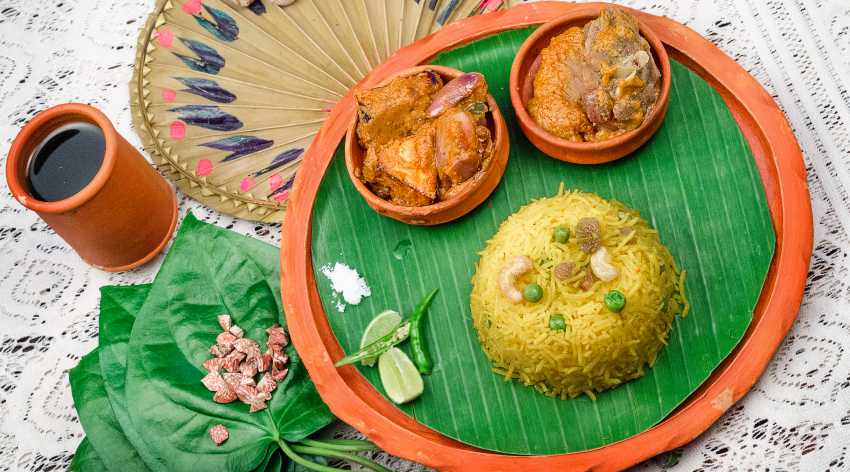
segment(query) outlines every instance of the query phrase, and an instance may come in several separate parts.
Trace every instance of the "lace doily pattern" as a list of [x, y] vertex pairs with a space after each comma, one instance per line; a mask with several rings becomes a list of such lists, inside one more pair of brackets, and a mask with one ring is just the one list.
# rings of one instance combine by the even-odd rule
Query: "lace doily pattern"
[[[756, 77], [779, 103], [791, 123], [806, 158], [815, 222], [815, 246], [805, 299], [796, 323], [752, 392], [725, 414], [711, 429], [684, 448], [640, 464], [639, 470], [707, 471], [760, 470], [850, 471], [850, 268], [848, 232], [850, 217], [850, 2], [843, 0], [629, 0], [617, 2], [676, 19], [705, 35]], [[0, 193], [0, 344], [0, 470], [47, 471], [65, 469], [83, 435], [71, 398], [66, 371], [96, 345], [98, 288], [103, 285], [151, 282], [162, 258], [128, 273], [107, 274], [86, 266], [36, 215], [21, 208], [5, 191]], [[141, 149], [141, 144], [132, 128], [126, 84], [131, 78], [137, 34], [154, 4], [154, 0], [96, 0], [52, 3], [0, 0], [0, 162], [4, 160], [16, 130], [44, 107], [75, 100], [102, 108], [125, 137]], [[279, 227], [231, 219], [182, 196], [180, 202], [181, 216], [190, 210], [204, 220], [271, 243], [279, 244]], [[395, 471], [423, 470], [419, 465], [384, 456], [379, 459]], [[353, 437], [359, 434], [344, 425], [326, 433], [339, 437]]]

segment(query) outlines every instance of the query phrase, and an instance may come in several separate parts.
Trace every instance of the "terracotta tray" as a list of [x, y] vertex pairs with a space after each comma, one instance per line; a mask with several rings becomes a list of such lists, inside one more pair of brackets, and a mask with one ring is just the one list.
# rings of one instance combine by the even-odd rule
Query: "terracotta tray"
[[[284, 306], [293, 341], [325, 402], [338, 417], [361, 431], [387, 452], [444, 470], [536, 470], [571, 469], [618, 470], [689, 442], [709, 427], [754, 385], [795, 319], [802, 298], [812, 247], [812, 216], [801, 152], [786, 120], [767, 92], [746, 71], [699, 34], [671, 20], [634, 11], [663, 40], [670, 56], [700, 75], [720, 93], [750, 146], [764, 186], [776, 236], [776, 251], [752, 322], [739, 346], [683, 405], [657, 426], [617, 443], [582, 452], [547, 456], [513, 456], [496, 454], [464, 445], [420, 424], [387, 401], [354, 369], [337, 370], [331, 361], [344, 355], [327, 321], [315, 284], [310, 251], [312, 211], [318, 188], [353, 115], [354, 103], [350, 92], [336, 105], [310, 148], [296, 182], [283, 231], [281, 258]], [[537, 3], [458, 22], [399, 51], [364, 79], [363, 86], [376, 84], [398, 70], [425, 62], [440, 52], [498, 32], [540, 24], [569, 12], [595, 8], [592, 4]]]

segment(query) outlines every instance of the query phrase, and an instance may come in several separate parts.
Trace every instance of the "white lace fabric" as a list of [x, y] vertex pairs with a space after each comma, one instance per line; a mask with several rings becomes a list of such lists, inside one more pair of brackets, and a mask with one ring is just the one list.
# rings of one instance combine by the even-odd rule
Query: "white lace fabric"
[[[644, 470], [733, 470], [850, 471], [850, 267], [848, 237], [850, 208], [850, 2], [844, 0], [633, 0], [617, 2], [672, 18], [694, 28], [735, 59], [767, 89], [785, 112], [805, 155], [814, 214], [815, 246], [804, 302], [795, 325], [753, 390], [705, 433], [680, 450], [677, 465], [668, 454], [637, 466]], [[5, 188], [0, 193], [0, 470], [48, 471], [66, 468], [83, 434], [73, 406], [66, 372], [97, 344], [98, 287], [108, 284], [131, 284], [151, 282], [161, 262], [161, 256], [142, 268], [122, 274], [108, 274], [85, 265], [36, 215], [15, 203]], [[86, 102], [103, 110], [129, 142], [141, 147], [131, 124], [127, 86], [132, 71], [137, 34], [153, 5], [153, 0], [67, 0], [60, 2], [0, 0], [0, 165], [5, 166], [6, 153], [18, 128], [45, 107], [65, 102]], [[180, 203], [181, 216], [190, 210], [203, 220], [279, 245], [279, 226], [233, 220], [182, 196]], [[422, 470], [420, 466], [385, 456], [381, 460], [394, 470]], [[334, 434], [351, 438], [358, 433], [343, 425]]]

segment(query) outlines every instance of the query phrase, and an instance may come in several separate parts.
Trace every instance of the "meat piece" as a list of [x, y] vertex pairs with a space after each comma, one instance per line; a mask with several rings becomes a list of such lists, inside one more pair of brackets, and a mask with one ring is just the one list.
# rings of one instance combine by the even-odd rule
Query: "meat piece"
[[588, 60], [601, 71], [601, 85], [613, 101], [612, 112], [615, 122], [611, 122], [599, 127], [594, 134], [585, 137], [589, 140], [607, 139], [639, 126], [655, 103], [660, 92], [660, 72], [651, 55], [651, 49], [648, 43], [640, 34], [637, 20], [625, 10], [618, 8], [604, 8], [598, 18], [585, 25], [585, 47]]
[[273, 392], [276, 388], [277, 384], [270, 374], [267, 373], [262, 376], [260, 381], [257, 384], [257, 391], [263, 393], [269, 393]]
[[592, 130], [591, 124], [577, 101], [588, 91], [598, 87], [598, 76], [589, 65], [583, 61], [584, 32], [579, 28], [573, 26], [561, 34], [552, 38], [548, 46], [541, 51], [539, 68], [534, 79], [534, 95], [528, 103], [528, 111], [536, 123], [549, 132], [559, 137], [572, 141], [583, 141], [583, 134]]
[[374, 192], [380, 197], [399, 205], [408, 206], [422, 206], [432, 204], [437, 195], [437, 172], [434, 162], [434, 126], [428, 125], [422, 127], [412, 136], [394, 140], [383, 146], [369, 148], [362, 167], [363, 180], [370, 184]]
[[282, 347], [286, 347], [288, 345], [289, 341], [288, 337], [286, 333], [283, 328], [276, 324], [266, 330], [268, 337], [267, 343], [269, 346], [274, 345], [278, 345]]
[[213, 399], [214, 402], [224, 404], [231, 403], [237, 399], [237, 396], [233, 388], [228, 388], [215, 392]]
[[[250, 358], [243, 362], [240, 368], [240, 372], [247, 377], [252, 377], [257, 374], [258, 370], [256, 362], [254, 358]], [[258, 356], [261, 357], [261, 355]]]
[[228, 385], [232, 389], [235, 391], [236, 387], [242, 384], [243, 374], [236, 372], [238, 373], [224, 373], [222, 376], [224, 380]]
[[238, 338], [233, 344], [234, 349], [239, 352], [244, 353], [247, 357], [251, 357], [256, 354], [259, 354], [259, 346], [257, 342], [251, 339], [247, 338]]
[[648, 48], [646, 41], [640, 36], [638, 23], [636, 18], [621, 8], [604, 8], [600, 13], [599, 17], [587, 23], [584, 27], [584, 47], [590, 60], [599, 64], [619, 64], [623, 58], [629, 56], [642, 49], [644, 45]]
[[581, 250], [586, 253], [591, 254], [595, 252], [601, 246], [601, 227], [598, 219], [591, 217], [580, 218], [576, 226], [576, 239]]
[[275, 368], [273, 363], [273, 365], [271, 375], [273, 380], [277, 382], [279, 382], [283, 381], [288, 373], [288, 368], [284, 368], [280, 369]]
[[431, 71], [425, 71], [412, 76], [396, 78], [383, 87], [355, 92], [359, 118], [357, 132], [361, 145], [365, 148], [387, 144], [392, 140], [410, 135], [427, 121], [426, 110], [431, 103], [434, 96], [443, 84], [439, 75]]
[[287, 374], [288, 370], [286, 367], [289, 359], [287, 355], [279, 348], [273, 346], [271, 350], [272, 358], [270, 372], [272, 379], [279, 382], [283, 380]]
[[268, 352], [264, 353], [257, 357], [257, 368], [258, 372], [264, 372], [268, 371], [271, 365], [272, 359], [271, 351], [266, 351]]
[[243, 377], [243, 382], [236, 386], [235, 391], [237, 398], [244, 403], [249, 404], [252, 400], [257, 394], [256, 387], [253, 383], [252, 379], [250, 383], [244, 381], [247, 379]]
[[228, 388], [227, 384], [224, 379], [217, 371], [213, 371], [208, 373], [201, 381], [204, 386], [210, 391], [217, 392], [221, 390], [225, 390]]
[[582, 103], [585, 113], [592, 124], [599, 125], [607, 123], [613, 118], [613, 102], [611, 98], [605, 90], [601, 88], [595, 88], [583, 96]]
[[225, 371], [230, 372], [239, 372], [242, 362], [246, 356], [244, 353], [234, 350], [224, 358], [224, 362], [222, 363], [222, 367]]
[[210, 428], [209, 433], [212, 440], [218, 447], [223, 443], [228, 440], [229, 436], [229, 432], [226, 427], [222, 424], [218, 424]]
[[[203, 368], [209, 372], [213, 372], [213, 371], [217, 372], [223, 367], [224, 363], [224, 359], [220, 357], [215, 357], [205, 361], [203, 364]], [[218, 346], [213, 346], [214, 349]]]
[[232, 321], [230, 315], [226, 314], [220, 314], [217, 318], [219, 324], [223, 331], [229, 331], [232, 325]]
[[660, 73], [652, 57], [650, 46], [640, 34], [637, 20], [622, 8], [604, 8], [598, 18], [587, 23], [583, 28], [573, 27], [552, 38], [548, 46], [540, 52], [539, 67], [534, 78], [534, 94], [528, 105], [528, 111], [537, 124], [554, 135], [573, 141], [600, 141], [616, 136], [639, 126], [656, 102], [660, 91]]
[[237, 338], [229, 332], [226, 331], [219, 334], [216, 338], [216, 344], [220, 345], [223, 348], [227, 348], [233, 345]]
[[249, 401], [247, 402], [250, 406], [249, 412], [252, 413], [263, 410], [267, 408], [267, 394], [258, 393], [251, 397]]
[[228, 331], [229, 332], [237, 338], [242, 338], [244, 335], [244, 331], [237, 325], [232, 325]]
[[453, 188], [475, 176], [482, 167], [484, 160], [491, 156], [493, 145], [489, 131], [486, 127], [476, 125], [474, 116], [470, 112], [457, 108], [453, 108], [440, 116], [435, 123], [435, 163], [440, 185], [440, 197], [445, 198], [454, 193]]
[[219, 358], [223, 357], [229, 353], [232, 347], [221, 346], [217, 344], [215, 344], [208, 350], [214, 357]]

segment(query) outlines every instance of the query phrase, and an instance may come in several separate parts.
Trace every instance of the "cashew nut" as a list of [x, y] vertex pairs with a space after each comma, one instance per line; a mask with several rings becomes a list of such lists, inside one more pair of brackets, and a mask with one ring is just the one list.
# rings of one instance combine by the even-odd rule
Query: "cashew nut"
[[501, 271], [499, 277], [499, 286], [505, 296], [513, 303], [519, 303], [523, 301], [523, 296], [521, 292], [515, 285], [517, 278], [530, 271], [533, 267], [533, 262], [528, 256], [516, 256], [506, 262]]
[[618, 277], [619, 274], [618, 269], [611, 264], [610, 255], [604, 247], [599, 247], [592, 255], [590, 259], [590, 266], [595, 276], [603, 281], [611, 281]]

